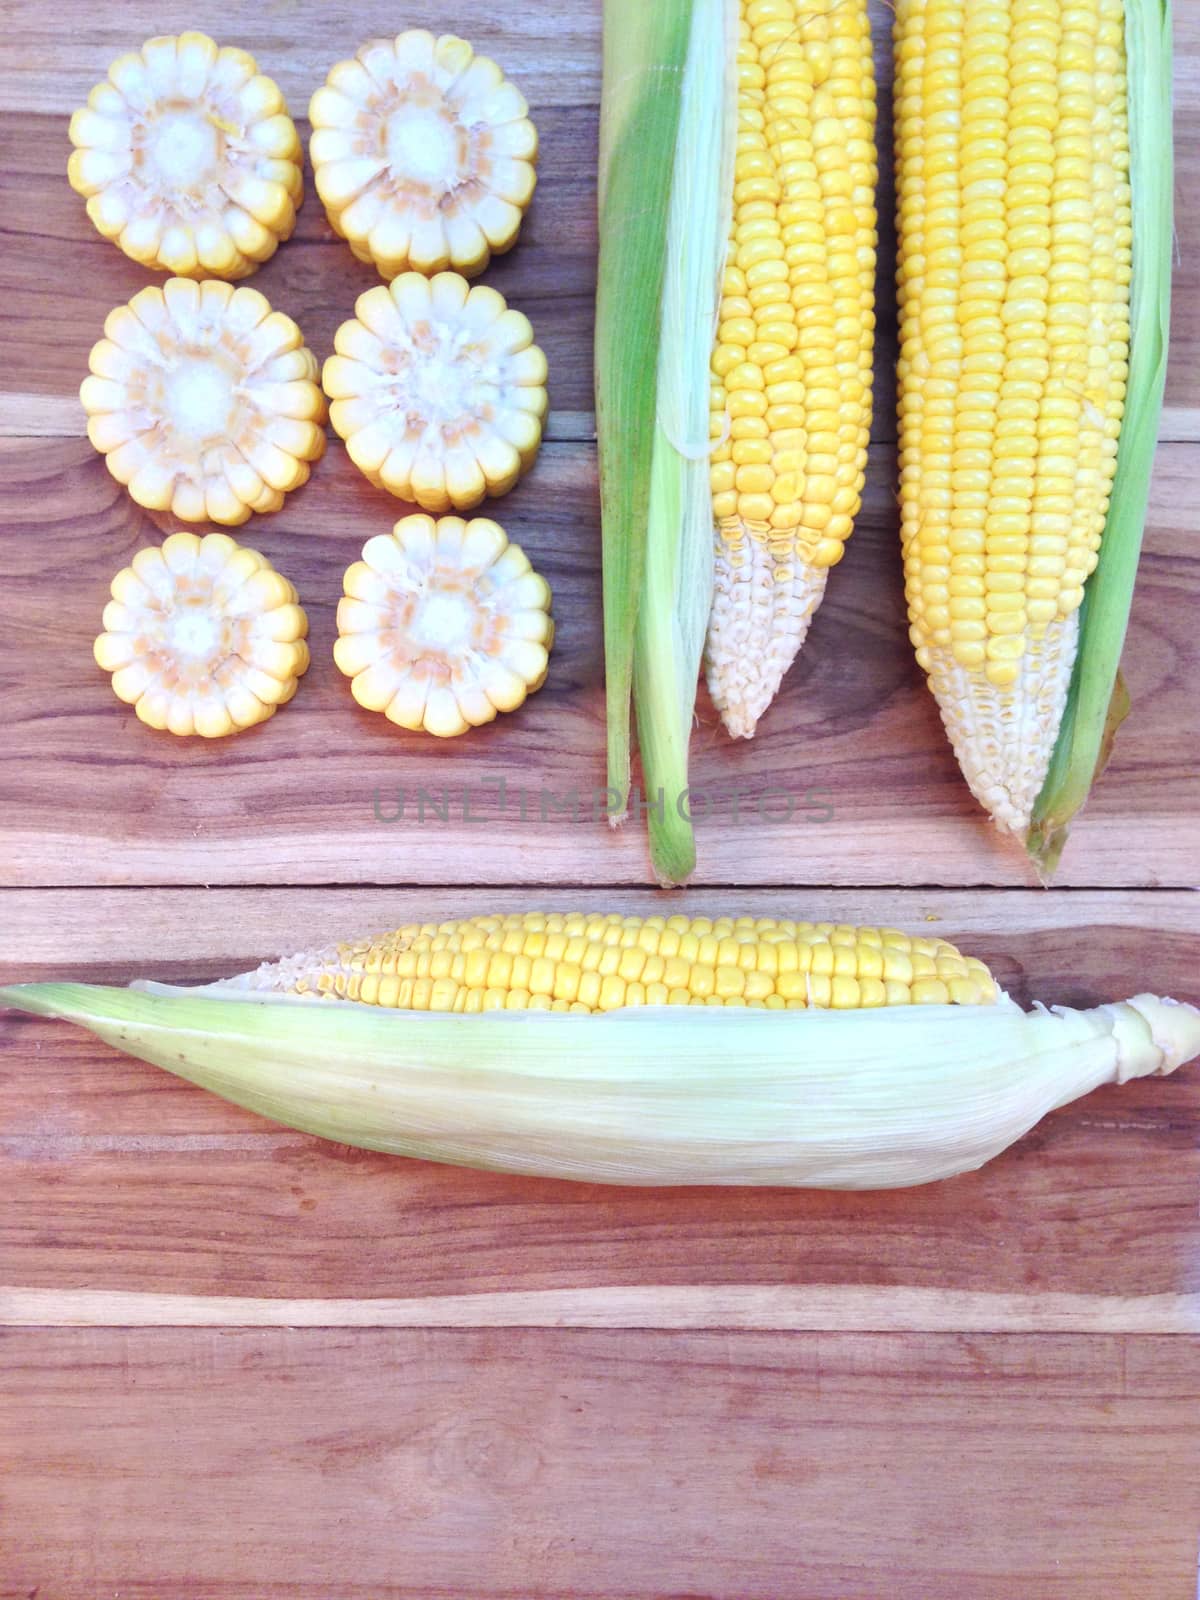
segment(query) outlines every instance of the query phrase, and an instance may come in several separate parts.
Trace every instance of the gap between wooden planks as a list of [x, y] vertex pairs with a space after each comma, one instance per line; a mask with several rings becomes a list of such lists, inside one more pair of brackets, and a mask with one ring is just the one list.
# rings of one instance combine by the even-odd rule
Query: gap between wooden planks
[[[124, 981], [151, 971], [214, 977], [234, 971], [236, 962], [266, 960], [411, 922], [438, 922], [471, 915], [528, 911], [604, 910], [651, 915], [776, 916], [936, 933], [994, 965], [1009, 955], [1026, 957], [1039, 934], [1068, 946], [1092, 935], [1087, 962], [1066, 951], [1086, 984], [1157, 983], [1161, 989], [1200, 964], [1200, 889], [1060, 889], [1051, 895], [1042, 890], [885, 887], [695, 888], [685, 896], [638, 887], [477, 885], [457, 886], [156, 886], [0, 889], [0, 981], [28, 981], [64, 973], [92, 981]], [[1160, 973], [1119, 969], [1127, 938], [1183, 941], [1184, 957]], [[1110, 930], [1114, 946], [1107, 972], [1093, 935], [1097, 929]], [[1085, 990], [1048, 997], [1086, 1005], [1114, 997]], [[1041, 974], [1044, 985], [1060, 981], [1065, 958]], [[1026, 976], [1023, 962], [1000, 975], [1003, 981]], [[1039, 996], [1015, 988], [1014, 997], [1025, 1003]]]
[[612, 1286], [389, 1299], [330, 1299], [192, 1295], [107, 1290], [0, 1287], [0, 1327], [28, 1327], [545, 1328], [858, 1333], [952, 1333], [1200, 1335], [1200, 1293], [1135, 1296], [1060, 1293], [994, 1293], [901, 1285], [797, 1285]]

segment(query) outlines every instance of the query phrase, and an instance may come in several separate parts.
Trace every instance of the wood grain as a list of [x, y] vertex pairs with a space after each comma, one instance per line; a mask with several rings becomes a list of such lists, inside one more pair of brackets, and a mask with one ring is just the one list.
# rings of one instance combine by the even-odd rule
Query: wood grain
[[1084, 1333], [1089, 1334], [1200, 1335], [1200, 1294], [1129, 1296], [1046, 1292], [1009, 1294], [948, 1289], [815, 1284], [802, 1287], [740, 1284], [666, 1287], [613, 1285], [561, 1290], [505, 1291], [398, 1299], [373, 1297], [304, 1299], [77, 1289], [48, 1290], [0, 1287], [0, 1327], [307, 1328], [567, 1328], [867, 1332]]
[[[137, 723], [90, 658], [111, 575], [160, 530], [112, 481], [85, 441], [0, 441], [0, 540], [9, 622], [0, 639], [6, 734], [0, 753], [0, 881], [17, 884], [424, 882], [637, 883], [649, 878], [643, 827], [635, 821], [616, 833], [603, 825], [603, 683], [594, 451], [585, 445], [546, 445], [535, 472], [504, 502], [503, 520], [551, 582], [558, 629], [549, 682], [520, 712], [458, 741], [411, 735], [356, 707], [330, 658], [341, 575], [369, 533], [389, 526], [397, 504], [366, 485], [340, 450], [333, 450], [305, 491], [254, 530], [255, 541], [297, 585], [310, 616], [314, 663], [294, 703], [261, 728], [215, 744], [170, 739]], [[883, 447], [877, 447], [861, 523], [795, 669], [753, 741], [729, 742], [702, 694], [692, 749], [701, 884], [1030, 884], [1029, 863], [990, 826], [967, 792], [907, 640]], [[1145, 556], [1125, 663], [1135, 711], [1064, 859], [1061, 882], [1085, 885], [1190, 885], [1200, 882], [1200, 696], [1200, 639], [1191, 620], [1200, 597], [1192, 508], [1200, 446], [1161, 447]]]
[[2, 1514], [6, 1595], [66, 1600], [254, 1597], [261, 1600], [650, 1600], [835, 1600], [1187, 1600], [1194, 1588], [1200, 1488], [1200, 1370], [1197, 1340], [736, 1333], [565, 1332], [40, 1330], [0, 1334], [0, 1449], [9, 1465]]

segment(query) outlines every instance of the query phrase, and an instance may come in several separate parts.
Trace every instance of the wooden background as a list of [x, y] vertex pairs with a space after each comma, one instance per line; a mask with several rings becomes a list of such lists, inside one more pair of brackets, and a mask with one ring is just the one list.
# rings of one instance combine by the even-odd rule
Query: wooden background
[[[599, 1], [354, 3], [10, 0], [0, 38], [0, 978], [201, 979], [340, 934], [489, 907], [654, 906], [641, 832], [536, 817], [537, 793], [603, 785], [599, 559], [590, 368]], [[1, 1017], [0, 1045], [0, 1600], [536, 1600], [1097, 1600], [1192, 1600], [1200, 1529], [1200, 1072], [1135, 1084], [1062, 1110], [982, 1174], [895, 1195], [605, 1190], [473, 1174], [357, 1153], [275, 1128], [61, 1028]], [[541, 185], [517, 250], [487, 276], [532, 318], [551, 365], [551, 427], [536, 470], [496, 511], [554, 585], [558, 640], [548, 684], [519, 715], [442, 745], [357, 710], [329, 655], [341, 571], [400, 508], [357, 476], [336, 440], [308, 486], [249, 534], [298, 586], [312, 622], [313, 666], [295, 702], [264, 727], [215, 746], [151, 734], [116, 702], [89, 654], [111, 575], [168, 524], [133, 506], [86, 443], [75, 390], [106, 313], [149, 276], [93, 233], [65, 178], [67, 116], [116, 54], [152, 33], [198, 26], [254, 50], [299, 113], [333, 61], [402, 24], [454, 27], [503, 61], [528, 94], [542, 137]], [[700, 866], [689, 906], [934, 926], [988, 960], [1016, 996], [1088, 1004], [1145, 988], [1200, 994], [1200, 558], [1200, 208], [1193, 179], [1200, 128], [1200, 4], [1177, 4], [1179, 196], [1172, 363], [1146, 550], [1126, 661], [1135, 710], [1050, 894], [991, 833], [968, 798], [907, 646], [895, 544], [889, 193], [885, 178], [878, 401], [867, 508], [798, 665], [753, 743], [730, 745], [702, 699], [692, 781], [742, 791], [698, 829]], [[370, 275], [332, 235], [310, 193], [295, 237], [254, 280], [324, 354]], [[417, 787], [470, 799], [475, 821], [415, 820]], [[766, 789], [821, 793], [788, 822], [755, 814]], [[536, 792], [529, 820], [495, 802], [499, 778]], [[875, 10], [886, 86], [886, 9]]]

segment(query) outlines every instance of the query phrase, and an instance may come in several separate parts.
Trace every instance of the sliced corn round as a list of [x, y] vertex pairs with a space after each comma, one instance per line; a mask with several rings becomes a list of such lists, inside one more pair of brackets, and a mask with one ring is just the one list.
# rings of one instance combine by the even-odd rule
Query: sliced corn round
[[80, 389], [92, 445], [105, 456], [108, 470], [143, 507], [171, 512], [181, 520], [239, 524], [253, 513], [279, 510], [286, 493], [302, 485], [325, 448], [325, 407], [316, 362], [293, 319], [274, 310], [259, 291], [212, 280], [201, 283], [174, 277], [160, 287], [147, 287], [107, 316], [104, 336], [89, 353], [90, 374]]
[[143, 547], [114, 579], [93, 654], [99, 666], [112, 674], [113, 691], [149, 726], [183, 736], [221, 737], [265, 720], [292, 697], [309, 663], [306, 617], [293, 586], [258, 552], [240, 546], [227, 534], [177, 532], [158, 546]]
[[537, 136], [525, 101], [492, 59], [476, 55], [465, 39], [418, 30], [364, 44], [353, 60], [338, 63], [312, 98], [310, 152], [316, 186], [334, 229], [348, 240], [355, 255], [389, 278], [411, 268], [430, 274], [451, 266], [473, 276], [514, 242], [534, 189]]
[[369, 539], [359, 560], [347, 570], [337, 614], [338, 635], [333, 654], [340, 670], [349, 678], [356, 702], [405, 728], [450, 738], [494, 719], [498, 712], [515, 710], [544, 682], [553, 635], [550, 587], [494, 521], [413, 514], [397, 522], [392, 533]]
[[301, 144], [280, 90], [245, 50], [219, 46], [202, 32], [148, 39], [139, 51], [119, 57], [71, 120], [68, 133], [75, 148], [67, 167], [70, 185], [87, 199], [87, 211], [96, 228], [142, 265], [184, 276], [235, 279], [251, 274], [292, 232], [302, 195]]
[[325, 361], [322, 382], [331, 404], [330, 418], [356, 465], [373, 483], [432, 512], [472, 509], [486, 497], [507, 493], [537, 457], [547, 405], [547, 364], [528, 319], [488, 286], [470, 287], [458, 273], [440, 273], [431, 280], [408, 272], [359, 296], [355, 318], [341, 325], [335, 336], [335, 354]]

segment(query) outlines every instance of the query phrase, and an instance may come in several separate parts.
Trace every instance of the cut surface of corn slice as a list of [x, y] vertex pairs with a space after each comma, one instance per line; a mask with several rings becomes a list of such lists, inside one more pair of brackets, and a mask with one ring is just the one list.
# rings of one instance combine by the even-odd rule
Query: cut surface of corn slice
[[354, 59], [337, 63], [311, 101], [311, 156], [316, 186], [333, 227], [349, 242], [354, 254], [388, 278], [410, 269], [432, 274], [451, 266], [472, 275], [513, 244], [534, 189], [537, 136], [524, 99], [493, 60], [477, 54], [464, 39], [418, 29], [365, 44]]
[[1001, 827], [1024, 835], [1057, 738], [1074, 663], [1085, 582], [1096, 565], [1115, 466], [1128, 371], [1132, 235], [1123, 0], [1012, 0], [978, 6], [959, 0], [898, 0], [895, 28], [900, 330], [899, 391], [902, 545], [912, 637], [968, 784]]
[[238, 545], [228, 534], [177, 532], [158, 546], [143, 547], [114, 579], [94, 652], [98, 666], [111, 673], [114, 691], [149, 726], [183, 736], [221, 737], [264, 721], [293, 696], [309, 661], [306, 617], [293, 586], [258, 552]]
[[72, 188], [87, 198], [87, 213], [98, 230], [138, 263], [182, 276], [240, 278], [252, 273], [292, 232], [302, 195], [301, 144], [282, 94], [245, 50], [219, 46], [201, 32], [148, 39], [139, 51], [119, 57], [71, 120], [68, 133], [75, 148], [67, 169]]
[[222, 986], [230, 990], [335, 998], [422, 1011], [540, 1010], [597, 1012], [650, 1004], [789, 1009], [997, 1003], [1000, 993], [986, 966], [940, 938], [914, 938], [891, 928], [864, 928], [770, 918], [695, 918], [586, 913], [484, 915], [440, 924], [412, 924], [390, 933], [267, 964]]
[[273, 308], [257, 289], [172, 277], [162, 287], [147, 287], [106, 317], [105, 336], [93, 347], [80, 395], [88, 420], [88, 436], [113, 475], [143, 507], [171, 512], [182, 520], [240, 524], [254, 512], [278, 511], [286, 493], [302, 485], [325, 448], [325, 402], [317, 379], [317, 364], [294, 321]]
[[349, 677], [356, 702], [405, 728], [450, 738], [494, 719], [499, 712], [516, 710], [545, 680], [553, 634], [550, 587], [496, 523], [488, 519], [433, 518], [416, 513], [397, 522], [392, 533], [369, 539], [359, 560], [347, 570], [337, 616], [336, 664]]
[[861, 503], [871, 411], [876, 225], [875, 87], [866, 0], [812, 7], [799, 0], [739, 0], [738, 123], [733, 225], [712, 372], [711, 413], [715, 583], [706, 654], [707, 679], [714, 703], [731, 735], [749, 738], [803, 642], [832, 566], [840, 560]]
[[375, 485], [435, 513], [471, 509], [487, 497], [507, 493], [537, 457], [547, 405], [547, 365], [527, 317], [509, 307], [497, 291], [482, 285], [472, 287], [457, 273], [440, 273], [431, 280], [417, 273], [407, 273], [358, 297], [354, 318], [342, 324], [335, 335], [335, 353], [325, 361], [322, 382], [331, 403], [331, 420], [356, 465]]

